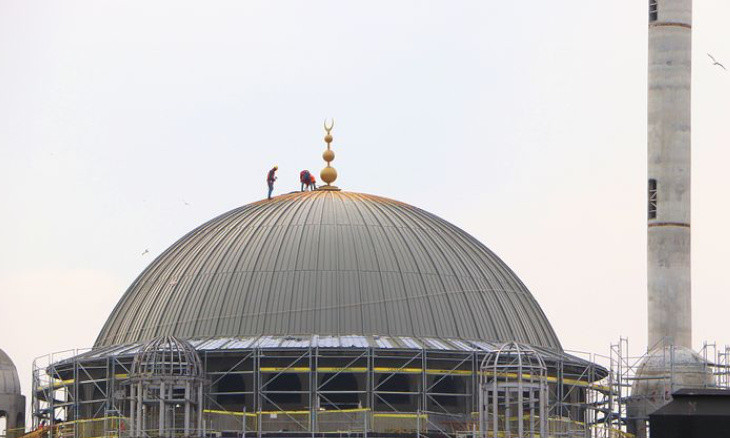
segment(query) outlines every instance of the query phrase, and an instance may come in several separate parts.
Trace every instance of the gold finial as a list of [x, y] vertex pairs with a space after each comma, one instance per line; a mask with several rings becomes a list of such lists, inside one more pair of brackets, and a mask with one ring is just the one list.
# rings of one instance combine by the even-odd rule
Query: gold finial
[[324, 139], [327, 144], [327, 148], [323, 154], [323, 159], [327, 162], [327, 166], [320, 173], [321, 178], [327, 185], [319, 187], [320, 189], [327, 190], [340, 190], [335, 186], [330, 185], [337, 179], [337, 171], [329, 164], [334, 160], [335, 156], [334, 151], [331, 150], [330, 146], [333, 139], [331, 132], [334, 126], [334, 118], [328, 126], [326, 118], [323, 125], [326, 132]]

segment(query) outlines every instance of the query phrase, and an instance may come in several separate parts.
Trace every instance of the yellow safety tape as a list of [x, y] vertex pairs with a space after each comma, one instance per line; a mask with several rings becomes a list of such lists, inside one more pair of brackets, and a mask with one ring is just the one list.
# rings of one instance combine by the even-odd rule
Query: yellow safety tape
[[296, 373], [309, 372], [312, 370], [308, 367], [260, 367], [260, 372], [279, 372]]
[[[207, 413], [237, 416], [241, 416], [245, 415], [251, 417], [255, 417], [259, 415], [269, 415], [273, 414], [290, 415], [299, 415], [310, 414], [311, 411], [262, 411], [258, 413], [240, 412], [235, 411], [213, 410], [207, 409], [203, 411]], [[367, 408], [355, 408], [353, 409], [331, 410], [324, 410], [316, 412], [319, 414], [363, 412], [368, 412], [371, 410]]]
[[471, 371], [467, 370], [440, 370], [436, 369], [432, 370], [427, 369], [425, 374], [434, 375], [463, 375], [468, 376], [473, 374]]
[[[573, 386], [587, 387], [599, 390], [610, 391], [609, 387], [602, 385], [593, 384], [590, 382], [577, 379], [563, 378], [563, 383], [567, 383]], [[518, 378], [518, 373], [510, 373], [500, 372], [496, 373], [494, 372], [488, 371], [486, 372], [479, 372], [480, 375], [496, 376], [501, 377]], [[545, 381], [552, 383], [556, 383], [559, 381], [557, 377], [551, 376], [547, 376]], [[533, 375], [528, 373], [523, 373], [521, 378], [526, 379], [533, 378]]]
[[[603, 385], [594, 384], [590, 382], [578, 379], [563, 378], [563, 382], [573, 386], [585, 387], [599, 391], [606, 392], [610, 392], [611, 388], [607, 386]], [[419, 374], [423, 372], [423, 368], [408, 367], [404, 368], [390, 367], [373, 367], [374, 373], [388, 373]], [[260, 367], [261, 372], [307, 373], [313, 370], [309, 367]], [[471, 370], [425, 369], [426, 375], [452, 375], [469, 376], [474, 374]], [[317, 372], [342, 372], [363, 373], [368, 371], [367, 367], [320, 367]], [[36, 391], [42, 391], [51, 387], [55, 389], [74, 383], [74, 378], [61, 381], [56, 381], [51, 385], [38, 387]], [[518, 378], [518, 373], [507, 373], [486, 371], [488, 372], [479, 372], [476, 374], [509, 378]], [[559, 378], [552, 376], [547, 376], [546, 381], [552, 383], [557, 383]], [[130, 375], [121, 373], [113, 375], [117, 379], [126, 379]], [[526, 379], [533, 378], [533, 374], [523, 373], [521, 378]]]
[[326, 410], [317, 412], [320, 414], [331, 413], [340, 413], [361, 412], [368, 412], [371, 410], [367, 408], [352, 408], [354, 409]]
[[413, 374], [417, 373], [420, 374], [423, 370], [420, 368], [407, 368], [409, 367], [404, 368], [390, 367], [374, 367], [374, 372], [387, 373], [398, 373]]
[[281, 414], [282, 415], [308, 415], [312, 412], [308, 411], [261, 411], [260, 414], [265, 415], [269, 415], [273, 414], [277, 415]]
[[100, 418], [84, 419], [68, 421], [60, 424], [58, 425], [68, 425], [85, 423], [96, 422], [100, 422], [108, 420], [123, 420], [127, 418], [123, 417], [102, 417]]
[[[423, 372], [423, 368], [407, 367], [403, 368], [393, 367], [374, 367], [373, 371], [377, 373], [392, 373], [415, 374], [419, 374]], [[259, 371], [264, 372], [304, 373], [313, 371], [308, 367], [261, 367]], [[321, 373], [348, 372], [359, 373], [363, 373], [368, 371], [367, 367], [320, 367], [316, 370]], [[426, 374], [435, 375], [470, 375], [473, 373], [468, 370], [453, 370], [431, 369], [426, 369]]]
[[[39, 386], [36, 391], [41, 391], [50, 388], [56, 389], [61, 387], [66, 386], [75, 382], [75, 379], [69, 379], [58, 381], [54, 379], [54, 383], [44, 386]], [[125, 379], [130, 376], [127, 374], [116, 374], [113, 376], [117, 379]]]
[[202, 412], [206, 413], [210, 413], [226, 415], [239, 416], [256, 417], [257, 415], [256, 413], [240, 412], [233, 411], [213, 410], [211, 410], [207, 409]]
[[367, 372], [368, 368], [366, 367], [319, 367], [318, 370], [320, 372], [352, 372], [354, 373]]
[[418, 418], [420, 415], [420, 418], [427, 418], [427, 414], [400, 414], [380, 413], [374, 413], [373, 415], [374, 417], [395, 418]]

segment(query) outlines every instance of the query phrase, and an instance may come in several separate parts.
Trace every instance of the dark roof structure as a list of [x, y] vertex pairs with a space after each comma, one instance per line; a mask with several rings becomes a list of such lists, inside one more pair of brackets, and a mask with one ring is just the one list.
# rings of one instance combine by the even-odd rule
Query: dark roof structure
[[330, 190], [289, 194], [240, 207], [209, 221], [177, 241], [146, 268], [125, 293], [109, 317], [96, 342], [95, 348], [141, 342], [167, 334], [185, 339], [324, 335], [385, 336], [497, 342], [515, 341], [562, 352], [558, 338], [533, 296], [510, 268], [491, 251], [463, 230], [419, 208], [378, 196]]
[[724, 389], [682, 389], [672, 394], [672, 401], [649, 415], [651, 436], [661, 438], [687, 438], [726, 437], [730, 436], [730, 390]]

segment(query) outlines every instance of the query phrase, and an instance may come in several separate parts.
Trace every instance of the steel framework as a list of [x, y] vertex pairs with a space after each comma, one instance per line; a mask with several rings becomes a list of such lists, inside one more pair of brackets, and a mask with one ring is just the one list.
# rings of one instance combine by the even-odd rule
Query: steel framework
[[[455, 436], [461, 434], [478, 434], [479, 416], [478, 412], [480, 367], [489, 351], [449, 351], [420, 349], [336, 348], [253, 348], [233, 350], [198, 350], [207, 382], [203, 400], [202, 433], [257, 437], [285, 432], [310, 436], [324, 436], [346, 432], [357, 437], [371, 434], [394, 435]], [[130, 401], [133, 395], [129, 383], [134, 354], [96, 356], [70, 351], [39, 358], [34, 363], [34, 384], [33, 405], [34, 427], [48, 428], [50, 437], [89, 438], [104, 436], [135, 436], [139, 430], [130, 424]], [[548, 436], [580, 437], [599, 436], [598, 429], [609, 430], [614, 417], [608, 414], [612, 397], [606, 369], [597, 364], [566, 355], [566, 360], [545, 361], [546, 403]]]

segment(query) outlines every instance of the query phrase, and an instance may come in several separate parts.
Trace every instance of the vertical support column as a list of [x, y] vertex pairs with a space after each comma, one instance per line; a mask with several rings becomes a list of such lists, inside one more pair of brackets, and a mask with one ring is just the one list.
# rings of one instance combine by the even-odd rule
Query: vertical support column
[[[79, 412], [80, 408], [79, 397], [79, 371], [78, 373], [79, 362], [74, 360], [74, 379], [72, 385], [72, 394], [73, 400], [72, 409], [74, 413], [74, 420], [78, 420], [80, 416]], [[73, 427], [74, 438], [79, 438], [77, 423], [75, 423]], [[67, 392], [66, 396], [68, 399], [69, 395]], [[55, 418], [55, 411], [53, 414]], [[68, 388], [65, 389], [68, 391]]]
[[136, 431], [137, 412], [136, 387], [133, 383], [130, 387], [130, 407], [129, 411], [130, 419], [130, 431], [132, 436], [142, 436], [137, 429]]
[[167, 400], [166, 404], [168, 405], [166, 415], [167, 418], [166, 427], [168, 431], [168, 436], [172, 438], [176, 435], [176, 430], [178, 427], [176, 421], [177, 406], [176, 406], [175, 402], [171, 402], [174, 398], [175, 382], [171, 382], [167, 389], [168, 393]]
[[510, 420], [512, 416], [511, 403], [511, 396], [512, 388], [505, 384], [504, 392], [505, 398], [505, 431], [508, 437], [510, 435], [512, 430]]
[[367, 399], [367, 405], [370, 409], [371, 413], [375, 413], [375, 397], [374, 390], [375, 386], [374, 371], [374, 349], [369, 347], [367, 355], [368, 368], [367, 373], [367, 391], [366, 395]]
[[109, 411], [114, 410], [114, 403], [112, 398], [114, 394], [114, 389], [113, 385], [114, 381], [114, 375], [112, 370], [113, 364], [113, 359], [107, 356], [106, 361], [105, 374], [106, 394], [105, 411]]
[[422, 349], [420, 352], [421, 358], [421, 388], [419, 392], [420, 398], [419, 404], [422, 411], [428, 411], [428, 400], [427, 379], [427, 375], [426, 371], [427, 365], [427, 359], [426, 350]]
[[164, 398], [165, 400], [165, 394], [166, 386], [164, 381], [161, 381], [159, 388], [159, 400], [158, 405], [159, 413], [158, 436], [162, 437], [166, 435], [164, 433], [165, 427], [165, 417], [166, 411], [165, 413], [166, 408]]
[[261, 401], [261, 384], [260, 361], [260, 348], [256, 346], [254, 355], [255, 363], [254, 361], [255, 373], [255, 390], [254, 399], [256, 403], [257, 434], [257, 438], [261, 438], [262, 432], [262, 423], [261, 412], [262, 408]]
[[[49, 374], [49, 383], [50, 387], [49, 392], [50, 397], [49, 404], [49, 411], [50, 413], [48, 438], [54, 438], [55, 416], [55, 405], [56, 393], [55, 386], [54, 377], [56, 373], [53, 370], [53, 364], [48, 368], [52, 368]], [[78, 380], [76, 374], [76, 365], [74, 365], [74, 388]], [[51, 357], [51, 361], [53, 360]]]
[[310, 430], [313, 436], [318, 429], [317, 420], [319, 405], [319, 389], [317, 369], [318, 365], [318, 347], [312, 348], [311, 346], [308, 350], [308, 365], [310, 370], [309, 375], [309, 389], [308, 393], [310, 394]]
[[487, 426], [488, 422], [488, 409], [489, 405], [488, 388], [486, 384], [486, 379], [481, 370], [479, 370], [479, 374], [475, 374], [476, 378], [478, 379], [479, 385], [477, 389], [478, 393], [478, 402], [477, 400], [480, 437], [486, 437]]
[[540, 422], [539, 426], [540, 430], [540, 436], [543, 437], [547, 436], [548, 431], [547, 426], [548, 415], [547, 408], [549, 405], [548, 393], [548, 389], [546, 381], [548, 376], [545, 373], [543, 376], [544, 378], [540, 384], [541, 388], [539, 395], [540, 401], [539, 412], [540, 410]]
[[517, 382], [517, 406], [518, 436], [524, 436], [524, 417], [523, 394], [523, 382], [522, 371], [520, 368], [520, 371]]
[[143, 389], [141, 384], [135, 382], [134, 387], [138, 388], [136, 389], [137, 399], [137, 403], [136, 407], [137, 411], [136, 424], [136, 431], [139, 435], [137, 436], [143, 436], [144, 432], [144, 422], [143, 418], [144, 412], [144, 405], [145, 393]]
[[190, 381], [185, 381], [185, 394], [184, 417], [184, 432], [186, 437], [190, 435], [191, 408], [192, 401], [191, 398], [191, 388]]
[[499, 436], [498, 417], [499, 395], [498, 391], [497, 376], [497, 371], [496, 366], [492, 369], [492, 376], [494, 376], [492, 382], [492, 433], [495, 437]]
[[148, 407], [144, 403], [144, 401], [148, 399], [148, 389], [140, 386], [141, 396], [143, 401], [137, 408], [142, 412], [140, 417], [141, 421], [141, 431], [146, 434], [147, 428], [148, 430], [147, 411]]
[[535, 403], [537, 400], [538, 404], [541, 397], [542, 388], [539, 387], [536, 395], [533, 381], [533, 379], [531, 379], [530, 389], [528, 393], [528, 405], [530, 433], [530, 436], [535, 436], [535, 417], [539, 418], [539, 407], [537, 410]]
[[196, 436], [204, 436], [204, 415], [203, 417], [205, 407], [204, 402], [203, 387], [203, 383], [199, 382], [196, 387], [197, 395], [197, 412], [196, 410], [197, 418], [197, 422], [195, 430]]

